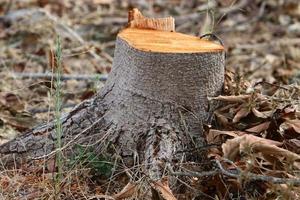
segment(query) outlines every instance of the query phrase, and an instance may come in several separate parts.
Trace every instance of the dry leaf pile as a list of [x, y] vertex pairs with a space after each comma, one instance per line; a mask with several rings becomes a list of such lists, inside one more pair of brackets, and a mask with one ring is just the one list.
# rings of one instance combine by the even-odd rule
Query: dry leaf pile
[[[261, 82], [253, 85], [241, 80], [240, 85], [236, 85], [229, 76], [234, 76], [234, 74], [228, 71], [225, 87], [226, 92], [228, 96], [220, 96], [211, 98], [211, 101], [217, 101], [221, 102], [220, 108], [215, 111], [215, 118], [216, 124], [208, 130], [207, 135], [208, 144], [216, 144], [219, 146], [209, 149], [209, 158], [219, 160], [227, 171], [232, 173], [233, 176], [225, 178], [228, 187], [240, 187], [239, 191], [245, 191], [245, 195], [260, 199], [266, 199], [270, 198], [280, 191], [285, 198], [299, 198], [299, 190], [295, 188], [287, 191], [286, 188], [296, 185], [300, 185], [299, 173], [300, 161], [299, 149], [300, 149], [300, 91], [300, 86], [296, 84], [282, 86], [265, 82]], [[273, 190], [274, 183], [283, 183], [278, 186], [277, 191]], [[233, 184], [231, 178], [238, 174], [238, 178]], [[236, 88], [239, 87], [240, 94], [235, 96]], [[220, 194], [223, 199], [229, 194]]]

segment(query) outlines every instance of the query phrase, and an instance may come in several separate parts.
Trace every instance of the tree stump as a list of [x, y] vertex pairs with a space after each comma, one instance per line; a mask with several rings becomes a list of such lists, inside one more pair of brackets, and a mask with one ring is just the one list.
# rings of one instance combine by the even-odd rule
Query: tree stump
[[[192, 154], [183, 150], [204, 146], [205, 142], [202, 129], [203, 123], [208, 123], [214, 107], [209, 105], [207, 97], [219, 95], [223, 87], [225, 58], [224, 49], [221, 45], [192, 36], [174, 32], [174, 18], [153, 19], [145, 18], [136, 10], [129, 16], [129, 26], [120, 32], [117, 37], [112, 70], [104, 87], [94, 98], [83, 102], [62, 118], [63, 130], [63, 148], [67, 153], [72, 153], [72, 147], [74, 143], [94, 145], [96, 151], [101, 151], [104, 147], [109, 153], [121, 155], [127, 165], [145, 164], [145, 170], [154, 181], [162, 177], [166, 162], [195, 161], [202, 158], [197, 158]], [[1, 146], [0, 153], [5, 154], [14, 154], [19, 157], [34, 158], [42, 158], [53, 155], [55, 144], [57, 139], [54, 128], [54, 122], [41, 126]], [[110, 149], [108, 144], [113, 144], [114, 150]], [[177, 153], [181, 151], [186, 153]]]

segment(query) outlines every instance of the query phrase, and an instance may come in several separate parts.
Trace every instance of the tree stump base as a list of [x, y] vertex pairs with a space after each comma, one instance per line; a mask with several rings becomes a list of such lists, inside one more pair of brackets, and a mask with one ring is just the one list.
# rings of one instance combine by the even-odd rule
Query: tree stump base
[[[213, 110], [213, 106], [209, 107], [208, 97], [219, 95], [222, 90], [224, 79], [224, 67], [225, 63], [224, 48], [220, 45], [191, 36], [169, 31], [173, 31], [172, 20], [161, 20], [156, 23], [152, 21], [152, 25], [147, 28], [149, 20], [131, 13], [130, 26], [121, 31], [117, 36], [113, 67], [105, 86], [94, 98], [83, 102], [62, 118], [63, 130], [63, 150], [71, 155], [73, 144], [80, 144], [94, 146], [96, 152], [104, 151], [114, 154], [118, 154], [124, 159], [124, 163], [129, 166], [142, 164], [145, 168], [145, 173], [148, 173], [151, 180], [160, 180], [164, 175], [166, 163], [193, 161], [200, 161], [202, 160], [192, 152], [185, 152], [186, 149], [196, 148], [205, 145], [202, 127], [204, 123], [208, 123]], [[13, 154], [23, 158], [45, 158], [55, 154], [55, 144], [57, 139], [53, 123], [41, 126], [1, 146], [0, 153], [5, 154]], [[158, 22], [168, 24], [160, 26]]]

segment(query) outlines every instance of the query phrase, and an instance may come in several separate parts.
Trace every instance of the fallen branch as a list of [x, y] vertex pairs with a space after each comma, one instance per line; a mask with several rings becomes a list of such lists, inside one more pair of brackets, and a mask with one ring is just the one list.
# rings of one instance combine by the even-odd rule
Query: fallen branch
[[217, 160], [215, 160], [216, 163], [222, 174], [223, 174], [230, 177], [237, 178], [245, 177], [249, 180], [254, 181], [261, 181], [270, 182], [276, 184], [288, 184], [296, 186], [299, 186], [300, 184], [300, 179], [296, 178], [279, 178], [270, 176], [262, 175], [255, 174], [250, 172], [246, 172], [240, 171], [238, 170], [236, 174], [230, 172], [223, 168], [222, 164]]
[[300, 179], [298, 178], [280, 178], [264, 175], [260, 175], [249, 172], [245, 172], [237, 169], [236, 173], [229, 172], [229, 171], [223, 168], [222, 164], [218, 160], [214, 160], [218, 168], [215, 170], [211, 171], [197, 172], [193, 171], [183, 172], [174, 172], [170, 165], [167, 166], [169, 171], [171, 175], [180, 176], [200, 177], [211, 176], [215, 175], [219, 173], [233, 178], [240, 179], [244, 177], [248, 180], [255, 181], [261, 181], [270, 182], [274, 184], [287, 184], [295, 186], [300, 186]]

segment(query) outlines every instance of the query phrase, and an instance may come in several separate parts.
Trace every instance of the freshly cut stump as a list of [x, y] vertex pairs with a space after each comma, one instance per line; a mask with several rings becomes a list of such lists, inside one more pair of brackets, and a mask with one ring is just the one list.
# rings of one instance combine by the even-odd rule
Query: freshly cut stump
[[[209, 123], [214, 106], [209, 104], [207, 98], [220, 94], [223, 86], [224, 76], [224, 50], [221, 45], [192, 36], [173, 32], [136, 28], [131, 26], [118, 33], [112, 70], [103, 89], [93, 98], [83, 102], [62, 118], [63, 128], [63, 148], [67, 153], [72, 153], [72, 147], [75, 143], [88, 144], [95, 147], [95, 151], [101, 151], [105, 148], [108, 153], [121, 155], [127, 165], [145, 164], [145, 170], [149, 175], [151, 179], [156, 180], [162, 177], [166, 162], [200, 161], [202, 158], [184, 150], [203, 146], [205, 142], [202, 129], [203, 123]], [[35, 158], [39, 156], [52, 155], [57, 139], [53, 123], [38, 127], [8, 143], [1, 146], [0, 153], [6, 154], [13, 153], [20, 157]]]
[[114, 121], [118, 126], [117, 130], [123, 130], [119, 136], [118, 141], [124, 155], [132, 157], [132, 150], [137, 150], [140, 160], [144, 160], [149, 165], [152, 178], [159, 178], [164, 167], [161, 163], [165, 161], [196, 160], [193, 154], [179, 154], [175, 152], [200, 147], [205, 144], [202, 130], [203, 122], [208, 123], [212, 113], [213, 108], [209, 108], [207, 97], [219, 95], [223, 87], [224, 75], [224, 48], [217, 44], [191, 36], [173, 32], [166, 32], [154, 30], [128, 28], [118, 34], [113, 68], [106, 86], [111, 88], [109, 105], [114, 105], [114, 111], [109, 121]]

